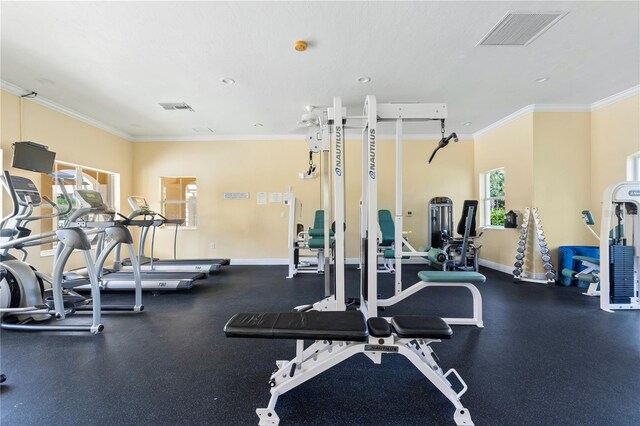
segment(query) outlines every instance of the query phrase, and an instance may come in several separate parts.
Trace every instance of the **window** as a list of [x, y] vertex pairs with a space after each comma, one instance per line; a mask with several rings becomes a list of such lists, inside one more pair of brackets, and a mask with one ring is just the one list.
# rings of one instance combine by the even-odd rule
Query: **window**
[[[72, 208], [76, 207], [75, 189], [87, 189], [99, 191], [105, 203], [117, 211], [119, 207], [119, 175], [109, 172], [64, 162], [55, 161], [53, 175], [63, 178], [64, 187], [72, 202]], [[41, 174], [41, 194], [47, 196], [63, 209], [67, 206], [67, 202], [63, 195], [61, 188], [52, 176], [45, 174]], [[48, 219], [42, 221], [42, 232], [52, 231], [62, 226], [68, 215], [58, 218], [58, 220]], [[55, 243], [41, 246], [41, 253], [47, 255], [55, 248]], [[44, 200], [43, 207], [50, 209]]]
[[183, 228], [195, 228], [197, 225], [197, 185], [195, 177], [161, 177], [161, 194], [162, 198], [161, 203], [163, 215], [170, 219], [184, 219]]
[[627, 181], [640, 181], [640, 152], [628, 157], [627, 168]]
[[504, 168], [489, 170], [481, 176], [481, 190], [483, 205], [482, 222], [484, 226], [504, 227], [505, 202], [504, 181]]

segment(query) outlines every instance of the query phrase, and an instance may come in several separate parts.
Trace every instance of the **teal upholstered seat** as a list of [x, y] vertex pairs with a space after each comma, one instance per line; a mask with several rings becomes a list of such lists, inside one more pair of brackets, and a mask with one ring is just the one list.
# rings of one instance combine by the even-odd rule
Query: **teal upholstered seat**
[[486, 281], [486, 277], [480, 273], [467, 271], [419, 271], [418, 276], [423, 282], [440, 282], [445, 283], [449, 282], [452, 283], [457, 282], [472, 283], [474, 284], [479, 283], [483, 283]]

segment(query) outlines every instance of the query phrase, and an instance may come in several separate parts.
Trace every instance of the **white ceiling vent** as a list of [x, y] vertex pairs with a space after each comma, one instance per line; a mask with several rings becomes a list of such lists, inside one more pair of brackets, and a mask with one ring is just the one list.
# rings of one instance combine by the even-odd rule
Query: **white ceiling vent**
[[159, 103], [160, 106], [166, 110], [188, 110], [192, 112], [195, 112], [191, 106], [184, 102], [170, 102], [168, 103]]
[[526, 46], [566, 15], [569, 12], [551, 11], [538, 11], [536, 12], [508, 12], [480, 41], [477, 45], [515, 45]]
[[192, 129], [195, 133], [204, 134], [210, 133], [214, 133], [213, 129], [212, 129], [208, 127], [193, 127]]

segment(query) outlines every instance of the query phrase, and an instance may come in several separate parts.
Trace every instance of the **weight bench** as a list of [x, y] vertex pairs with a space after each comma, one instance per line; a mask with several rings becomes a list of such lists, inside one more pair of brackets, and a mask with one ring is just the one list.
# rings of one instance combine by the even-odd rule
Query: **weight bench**
[[473, 313], [472, 317], [464, 318], [443, 318], [446, 323], [452, 325], [475, 325], [478, 327], [483, 327], [482, 311], [482, 298], [480, 292], [474, 284], [485, 283], [486, 277], [480, 273], [467, 271], [422, 271], [417, 274], [421, 281], [411, 286], [399, 293], [387, 299], [378, 299], [378, 307], [385, 307], [393, 305], [423, 289], [429, 287], [465, 287], [471, 292], [473, 301]]
[[[383, 318], [371, 318], [367, 321], [361, 311], [308, 311], [304, 312], [262, 313], [242, 313], [234, 315], [225, 326], [224, 330], [227, 337], [241, 337], [275, 339], [297, 339], [296, 357], [288, 361], [276, 361], [277, 368], [270, 378], [271, 396], [268, 407], [255, 410], [259, 417], [259, 426], [278, 425], [280, 420], [275, 411], [278, 397], [356, 354], [363, 353], [376, 364], [381, 364], [383, 353], [404, 355], [455, 407], [454, 419], [457, 425], [473, 425], [469, 411], [460, 403], [460, 397], [467, 391], [467, 386], [455, 369], [450, 369], [446, 373], [438, 366], [437, 358], [429, 345], [442, 339], [450, 339], [453, 331], [441, 318], [432, 316], [394, 316], [388, 321]], [[448, 378], [453, 373], [462, 386], [459, 392], [454, 391]], [[315, 340], [305, 349], [303, 340]]]

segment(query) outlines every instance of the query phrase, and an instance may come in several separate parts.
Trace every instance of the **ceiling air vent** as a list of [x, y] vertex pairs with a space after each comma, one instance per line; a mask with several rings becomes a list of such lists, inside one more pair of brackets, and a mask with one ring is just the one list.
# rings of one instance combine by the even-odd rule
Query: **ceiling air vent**
[[191, 106], [184, 102], [170, 102], [168, 103], [159, 103], [160, 106], [166, 110], [188, 110], [192, 112], [195, 112]]
[[538, 37], [567, 14], [567, 12], [551, 11], [540, 11], [536, 12], [508, 12], [480, 41], [477, 45], [515, 45], [526, 46]]
[[196, 133], [205, 134], [210, 133], [214, 133], [213, 129], [212, 129], [208, 127], [193, 127], [192, 130]]

